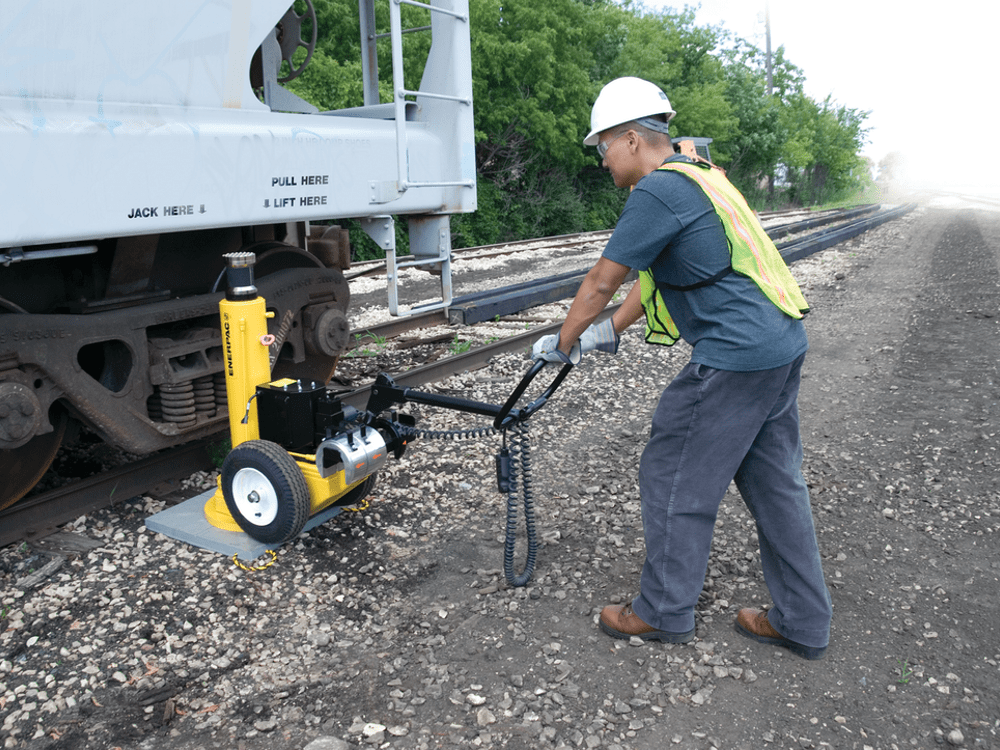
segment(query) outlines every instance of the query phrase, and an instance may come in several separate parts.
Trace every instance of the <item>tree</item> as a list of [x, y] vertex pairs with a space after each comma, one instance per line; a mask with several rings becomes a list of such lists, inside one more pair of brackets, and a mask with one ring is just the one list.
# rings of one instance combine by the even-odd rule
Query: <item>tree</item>
[[518, 146], [511, 138], [514, 132], [535, 150], [541, 160], [561, 165], [575, 171], [584, 164], [581, 142], [594, 91], [589, 75], [594, 60], [587, 45], [593, 34], [588, 27], [588, 7], [575, 0], [548, 0], [544, 3], [522, 0], [473, 0], [470, 5], [477, 140], [486, 144], [483, 153]]
[[687, 8], [678, 15], [664, 10], [645, 13], [625, 13], [621, 20], [621, 27], [612, 31], [619, 43], [618, 54], [612, 63], [606, 66], [606, 80], [622, 76], [636, 76], [653, 82], [665, 92], [677, 114], [671, 123], [674, 135], [707, 136], [725, 144], [738, 124], [726, 95], [726, 83], [722, 61], [714, 54], [719, 40], [717, 31], [708, 27], [699, 27], [694, 24], [694, 10]]
[[867, 131], [863, 126], [867, 112], [836, 105], [829, 96], [820, 105], [802, 93], [793, 97], [782, 113], [789, 135], [781, 160], [788, 169], [791, 198], [805, 204], [815, 204], [841, 196], [862, 184], [862, 164], [860, 153]]
[[743, 40], [735, 40], [722, 56], [725, 61], [726, 94], [738, 123], [729, 140], [713, 151], [729, 157], [728, 161], [716, 157], [727, 169], [728, 176], [751, 201], [764, 199], [764, 185], [773, 186], [773, 179], [778, 167], [784, 145], [789, 135], [781, 114], [786, 99], [800, 87], [799, 70], [784, 58], [784, 50], [780, 47], [774, 55], [772, 67], [773, 93], [769, 95], [767, 91], [764, 53]]
[[[479, 207], [478, 213], [452, 219], [455, 246], [609, 227], [615, 221], [628, 193], [613, 188], [594, 150], [581, 145], [589, 126], [590, 109], [601, 87], [616, 76], [637, 76], [651, 81], [665, 90], [677, 114], [670, 129], [674, 135], [712, 137], [712, 155], [754, 204], [769, 199], [759, 187], [774, 174], [784, 175], [784, 198], [813, 204], [849, 190], [863, 170], [857, 154], [864, 140], [866, 114], [827, 100], [818, 104], [803, 93], [804, 73], [789, 61], [780, 46], [773, 57], [773, 93], [766, 93], [763, 51], [720, 28], [695, 24], [694, 9], [652, 11], [632, 0], [469, 0]], [[324, 110], [351, 107], [363, 103], [357, 0], [315, 0], [320, 38], [311, 65], [289, 87]], [[406, 82], [419, 81], [431, 35], [408, 34], [403, 45]], [[379, 43], [381, 100], [392, 101], [390, 50], [387, 38]], [[427, 10], [402, 5], [404, 28], [427, 25]], [[376, 25], [381, 32], [389, 27], [388, 3], [376, 2]]]

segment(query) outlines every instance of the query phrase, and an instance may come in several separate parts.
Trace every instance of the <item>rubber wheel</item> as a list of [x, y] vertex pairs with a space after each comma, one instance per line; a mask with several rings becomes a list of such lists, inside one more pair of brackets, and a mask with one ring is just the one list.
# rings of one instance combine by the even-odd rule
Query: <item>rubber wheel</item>
[[308, 490], [303, 474], [294, 460], [283, 448], [272, 442], [264, 440], [253, 440], [242, 443], [230, 452], [223, 463], [221, 474], [221, 485], [227, 508], [239, 526], [255, 540], [263, 543], [279, 545], [291, 540], [300, 533], [310, 515], [310, 502]]
[[351, 506], [359, 503], [372, 492], [377, 482], [378, 473], [374, 473], [365, 478], [362, 482], [350, 490], [333, 503], [334, 506]]

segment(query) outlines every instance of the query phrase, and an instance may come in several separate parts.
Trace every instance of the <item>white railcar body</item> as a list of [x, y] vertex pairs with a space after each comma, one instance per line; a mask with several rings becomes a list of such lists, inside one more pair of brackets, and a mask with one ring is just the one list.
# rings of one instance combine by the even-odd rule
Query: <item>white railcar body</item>
[[[55, 455], [68, 419], [81, 421], [111, 444], [142, 454], [226, 429], [216, 283], [226, 251], [257, 252], [261, 292], [274, 312], [272, 358], [276, 374], [295, 367], [304, 378], [329, 379], [348, 334], [345, 230], [331, 225], [352, 218], [387, 252], [390, 311], [405, 314], [396, 292], [399, 267], [419, 265], [441, 276], [441, 298], [429, 306], [448, 306], [451, 297], [449, 215], [476, 209], [471, 63], [467, 0], [378, 0], [389, 4], [394, 100], [380, 102], [374, 0], [358, 0], [363, 100], [348, 109], [321, 113], [280, 84], [301, 61], [290, 53], [302, 28], [317, 25], [305, 0], [209, 0], [148, 2], [3, 0], [0, 11], [0, 470], [30, 487]], [[423, 7], [432, 39], [418, 86], [403, 80], [401, 3]], [[412, 259], [396, 260], [394, 216], [408, 218]], [[27, 490], [15, 487], [0, 497], [0, 509]]]

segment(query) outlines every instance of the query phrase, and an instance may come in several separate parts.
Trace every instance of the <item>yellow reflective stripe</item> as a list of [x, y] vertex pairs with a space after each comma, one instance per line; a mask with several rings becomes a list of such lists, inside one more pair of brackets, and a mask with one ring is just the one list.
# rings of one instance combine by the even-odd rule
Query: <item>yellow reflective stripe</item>
[[680, 338], [680, 334], [674, 322], [652, 275], [651, 268], [640, 272], [640, 279], [641, 301], [646, 321], [645, 342], [668, 346], [672, 346]]
[[774, 281], [769, 277], [764, 266], [759, 247], [752, 236], [749, 230], [740, 219], [735, 208], [725, 195], [714, 185], [705, 178], [705, 169], [691, 165], [672, 165], [663, 165], [672, 169], [680, 169], [693, 178], [710, 197], [714, 197], [713, 203], [718, 207], [724, 210], [729, 217], [731, 226], [744, 241], [755, 258], [759, 272], [762, 276], [764, 281], [778, 292], [779, 298], [783, 303], [784, 299], [784, 291], [775, 285]]
[[659, 169], [673, 169], [681, 171], [693, 178], [710, 197], [715, 207], [720, 208], [727, 214], [730, 220], [730, 225], [745, 243], [756, 261], [757, 269], [761, 276], [761, 280], [775, 290], [782, 305], [786, 302], [784, 289], [773, 280], [768, 274], [761, 255], [761, 249], [749, 230], [743, 223], [738, 215], [737, 210], [726, 196], [714, 185], [706, 179], [706, 173], [704, 169], [693, 165], [673, 163], [663, 165]]

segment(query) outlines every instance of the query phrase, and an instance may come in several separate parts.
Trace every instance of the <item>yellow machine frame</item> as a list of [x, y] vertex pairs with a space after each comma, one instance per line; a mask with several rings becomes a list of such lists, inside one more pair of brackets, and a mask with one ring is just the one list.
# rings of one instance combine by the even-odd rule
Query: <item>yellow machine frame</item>
[[[257, 295], [254, 289], [254, 297], [249, 299], [224, 299], [220, 301], [220, 318], [224, 349], [226, 384], [231, 441], [233, 449], [245, 442], [259, 439], [257, 406], [254, 400], [257, 386], [271, 382], [269, 348], [274, 339], [267, 331], [267, 320], [275, 316], [267, 311], [265, 299]], [[346, 485], [344, 470], [325, 478], [321, 477], [315, 465], [315, 456], [289, 453], [302, 472], [309, 494], [311, 516], [329, 506], [366, 480]], [[204, 512], [209, 523], [217, 528], [238, 532], [242, 530], [227, 507], [219, 476], [215, 493], [205, 503]], [[254, 260], [251, 253], [235, 254], [250, 257], [239, 259], [252, 267]], [[232, 256], [225, 256], [233, 263]]]

